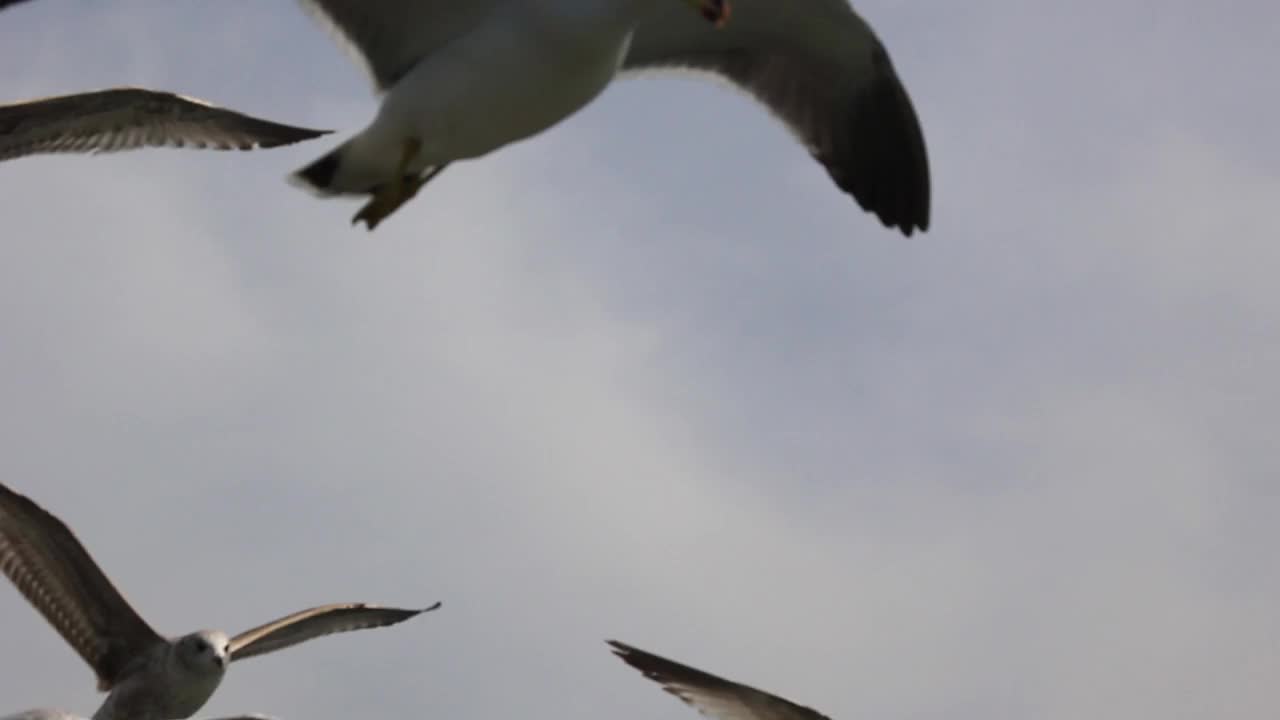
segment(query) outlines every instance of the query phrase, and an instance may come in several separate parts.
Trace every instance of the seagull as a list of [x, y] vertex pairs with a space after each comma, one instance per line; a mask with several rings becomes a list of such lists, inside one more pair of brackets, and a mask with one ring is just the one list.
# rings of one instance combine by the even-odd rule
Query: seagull
[[330, 132], [292, 126], [250, 116], [197, 99], [169, 92], [132, 87], [121, 87], [0, 105], [0, 161], [41, 153], [99, 153], [158, 146], [208, 148], [220, 150], [270, 148], [315, 138]]
[[753, 96], [779, 118], [841, 188], [884, 224], [907, 235], [929, 228], [930, 184], [925, 144], [916, 113], [882, 43], [846, 0], [733, 0], [731, 19], [729, 0], [299, 0], [350, 47], [366, 67], [382, 100], [373, 122], [334, 150], [293, 174], [292, 181], [320, 195], [372, 195], [372, 199], [351, 220], [372, 229], [454, 161], [478, 157], [549, 128], [588, 104], [622, 71], [680, 67], [717, 75]]
[[713, 675], [613, 640], [609, 644], [616, 655], [650, 679], [660, 684], [663, 689], [697, 710], [705, 716], [717, 720], [831, 720], [812, 708], [802, 706], [772, 694]]
[[[160, 636], [127, 603], [65, 524], [29, 499], [0, 484], [0, 570], [96, 672], [99, 690], [109, 693], [91, 720], [177, 720], [190, 717], [203, 706], [218, 686], [230, 662], [283, 649], [328, 634], [393, 625], [440, 606], [440, 602], [423, 609], [396, 609], [363, 604], [330, 604], [303, 610], [229, 637], [219, 630], [202, 630], [171, 639]], [[59, 720], [53, 717], [35, 720]]]

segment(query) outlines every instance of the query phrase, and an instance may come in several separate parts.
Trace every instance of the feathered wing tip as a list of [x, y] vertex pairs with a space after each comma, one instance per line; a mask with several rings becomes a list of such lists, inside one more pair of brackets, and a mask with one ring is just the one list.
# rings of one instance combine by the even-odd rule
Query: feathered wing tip
[[333, 130], [324, 130], [290, 125], [246, 115], [242, 125], [248, 130], [254, 133], [254, 137], [249, 141], [240, 143], [234, 148], [240, 150], [249, 150], [257, 148], [268, 149], [294, 144], [331, 134]]
[[170, 147], [221, 150], [246, 150], [284, 146], [325, 135], [331, 131], [293, 126], [249, 115], [198, 99], [166, 91], [129, 87], [118, 87], [0, 105], [0, 160], [47, 153], [82, 153], [91, 154], [132, 150], [147, 147]]

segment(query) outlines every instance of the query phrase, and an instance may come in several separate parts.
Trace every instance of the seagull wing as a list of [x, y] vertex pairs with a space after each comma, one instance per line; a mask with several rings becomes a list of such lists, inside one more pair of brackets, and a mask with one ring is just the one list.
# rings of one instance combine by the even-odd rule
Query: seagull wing
[[424, 57], [476, 27], [506, 0], [299, 0], [305, 9], [341, 39], [364, 65], [378, 90], [383, 91], [396, 83]]
[[325, 605], [297, 612], [241, 633], [231, 639], [229, 648], [231, 660], [238, 660], [278, 650], [329, 634], [395, 625], [419, 614], [440, 608], [440, 602], [423, 609], [408, 609], [388, 608], [359, 603]]
[[615, 641], [608, 641], [614, 652], [625, 662], [704, 715], [715, 720], [830, 720], [816, 711], [754, 688], [727, 680]]
[[887, 226], [899, 228], [905, 235], [928, 228], [930, 217], [930, 178], [925, 144], [915, 110], [883, 47], [867, 23], [843, 0], [734, 0], [732, 18], [718, 32], [686, 8], [669, 9], [637, 28], [625, 68], [680, 67], [710, 72], [724, 77], [766, 105], [826, 169], [837, 185]]
[[42, 99], [0, 106], [0, 161], [40, 153], [77, 152], [107, 152], [158, 146], [209, 148], [224, 150], [274, 147], [317, 137], [328, 132], [291, 126], [257, 118], [191, 98], [165, 92], [136, 88], [116, 88]]
[[[27, 710], [17, 713], [0, 717], [0, 720], [88, 720], [62, 710], [50, 708], [38, 708]], [[0, 10], [4, 7], [1, 0], [0, 1]]]
[[103, 573], [66, 525], [26, 497], [0, 484], [0, 569], [29, 601], [97, 673], [100, 690], [108, 690], [121, 680], [129, 663], [166, 641], [135, 612]]

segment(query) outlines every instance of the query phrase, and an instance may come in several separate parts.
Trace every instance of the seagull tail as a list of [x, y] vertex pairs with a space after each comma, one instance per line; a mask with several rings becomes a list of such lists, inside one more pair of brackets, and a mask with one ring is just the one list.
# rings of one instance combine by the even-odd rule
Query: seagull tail
[[324, 196], [338, 194], [345, 191], [336, 187], [335, 182], [339, 175], [343, 164], [343, 157], [350, 143], [345, 143], [289, 176], [291, 182], [316, 194]]

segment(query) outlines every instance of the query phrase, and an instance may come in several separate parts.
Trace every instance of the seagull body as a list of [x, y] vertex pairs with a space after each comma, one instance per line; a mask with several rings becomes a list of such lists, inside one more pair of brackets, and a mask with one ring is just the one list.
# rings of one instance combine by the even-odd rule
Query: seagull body
[[[548, 16], [541, 0], [517, 3], [507, 7], [493, 0], [468, 0], [474, 4], [468, 15], [457, 22], [469, 27], [461, 37], [432, 51], [429, 61], [417, 62], [389, 87], [383, 104], [371, 125], [328, 156], [299, 172], [300, 178], [324, 194], [369, 193], [401, 174], [419, 176], [454, 160], [475, 158], [546, 129], [592, 100], [608, 85], [622, 62], [632, 24], [631, 7], [602, 2], [595, 12]], [[401, 163], [406, 138], [416, 141], [416, 152], [402, 168]], [[509, 48], [504, 53], [491, 52], [494, 47]]]
[[[635, 26], [661, 2], [676, 4], [676, 0], [428, 0], [409, 7], [409, 3], [381, 0], [354, 5], [358, 0], [303, 0], [333, 25], [363, 55], [385, 100], [371, 125], [343, 145], [297, 173], [294, 177], [320, 194], [375, 194], [375, 201], [358, 217], [373, 227], [452, 161], [478, 157], [547, 129], [589, 103], [607, 87], [623, 63]], [[385, 61], [383, 41], [400, 49], [410, 43], [409, 63]]]
[[0, 161], [41, 153], [99, 153], [160, 146], [206, 148], [222, 150], [278, 147], [317, 137], [329, 132], [287, 125], [247, 115], [194, 98], [157, 90], [123, 87], [0, 105]]
[[649, 679], [655, 681], [666, 691], [697, 710], [701, 714], [714, 720], [831, 720], [820, 712], [758, 689], [734, 682], [616, 641], [607, 641], [614, 653]]
[[[230, 637], [219, 630], [202, 630], [172, 639], [160, 636], [127, 603], [64, 523], [25, 497], [0, 484], [0, 570], [97, 673], [99, 690], [110, 693], [91, 720], [182, 720], [198, 711], [218, 687], [230, 662], [270, 652], [328, 634], [392, 625], [438, 607], [439, 603], [424, 609], [399, 609], [360, 604], [331, 604], [300, 611]], [[27, 720], [58, 720], [57, 711], [30, 711], [53, 713], [48, 717], [34, 717]]]
[[592, 101], [623, 70], [681, 66], [721, 75], [765, 103], [827, 169], [836, 183], [887, 224], [908, 234], [929, 224], [929, 180], [923, 139], [915, 113], [881, 43], [844, 0], [734, 0], [732, 20], [722, 0], [300, 0], [351, 45], [366, 65], [384, 101], [372, 124], [337, 149], [295, 173], [294, 179], [321, 195], [372, 194], [374, 199], [354, 218], [374, 227], [452, 161], [478, 157], [547, 129]]

